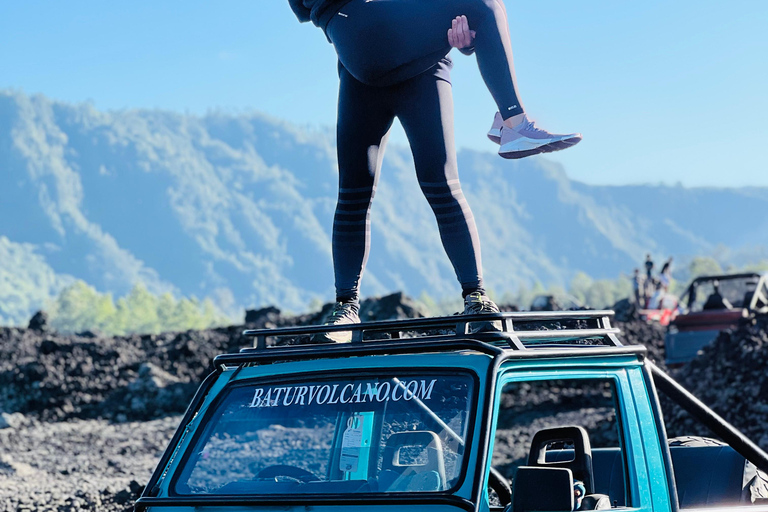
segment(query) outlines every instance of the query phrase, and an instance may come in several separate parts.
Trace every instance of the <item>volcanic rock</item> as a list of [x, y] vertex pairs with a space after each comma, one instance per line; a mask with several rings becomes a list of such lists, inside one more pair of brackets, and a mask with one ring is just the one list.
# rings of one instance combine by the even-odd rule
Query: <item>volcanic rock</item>
[[406, 296], [401, 291], [390, 295], [379, 298], [372, 298], [362, 301], [359, 315], [362, 322], [389, 320], [396, 320], [414, 318], [421, 318], [427, 316], [423, 306], [412, 299]]
[[48, 328], [48, 314], [43, 311], [38, 311], [30, 320], [28, 325], [28, 329], [40, 332], [45, 332]]
[[[128, 511], [141, 491], [141, 484], [147, 481], [199, 382], [212, 370], [212, 358], [219, 353], [234, 352], [254, 342], [241, 334], [246, 326], [232, 326], [202, 331], [106, 337], [93, 333], [65, 336], [47, 330], [40, 324], [34, 329], [0, 328], [0, 416], [0, 476], [0, 510], [81, 510]], [[762, 447], [768, 448], [768, 324], [768, 315], [762, 315], [732, 331], [724, 332], [693, 361], [673, 376]], [[624, 309], [614, 323], [623, 331], [619, 338], [625, 344], [644, 344], [648, 349], [648, 357], [664, 368], [664, 327], [643, 321]], [[361, 317], [367, 321], [412, 318], [426, 315], [417, 303], [400, 293], [377, 299], [368, 299], [361, 304]], [[275, 308], [266, 308], [250, 313], [248, 328], [318, 324], [333, 305], [328, 303], [319, 311], [297, 316], [285, 315]], [[683, 412], [675, 410], [661, 397], [669, 435], [711, 435]], [[591, 426], [597, 438], [604, 434], [594, 418], [567, 418], [562, 421]], [[526, 396], [526, 402], [541, 403], [554, 397]], [[569, 328], [567, 321], [561, 325], [528, 326], [532, 328]], [[523, 457], [524, 453], [508, 453], [510, 461]]]
[[256, 310], [246, 310], [245, 323], [249, 328], [259, 329], [268, 327], [268, 324], [276, 325], [280, 319], [281, 311], [275, 307], [271, 306]]
[[[697, 357], [678, 371], [676, 377], [679, 382], [726, 420], [734, 425], [764, 449], [768, 448], [768, 372], [768, 315], [764, 314], [743, 322], [736, 329], [721, 332], [713, 342], [702, 349]], [[683, 410], [672, 410], [666, 420], [669, 429], [698, 435], [711, 435], [705, 427], [701, 426]]]

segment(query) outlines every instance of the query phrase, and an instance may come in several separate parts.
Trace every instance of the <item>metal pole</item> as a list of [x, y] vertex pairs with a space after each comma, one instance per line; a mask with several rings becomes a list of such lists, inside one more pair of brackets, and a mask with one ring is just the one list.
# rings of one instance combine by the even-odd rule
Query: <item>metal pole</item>
[[646, 364], [649, 365], [655, 385], [670, 398], [726, 442], [737, 452], [754, 464], [760, 470], [768, 473], [768, 454], [723, 418], [713, 411], [650, 361], [646, 360]]

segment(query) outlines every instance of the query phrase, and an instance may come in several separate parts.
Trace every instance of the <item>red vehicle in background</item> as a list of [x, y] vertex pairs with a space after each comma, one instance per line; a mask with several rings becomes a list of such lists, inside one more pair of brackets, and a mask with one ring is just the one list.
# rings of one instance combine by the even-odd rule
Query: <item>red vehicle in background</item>
[[645, 309], [640, 309], [638, 312], [641, 318], [649, 322], [656, 322], [664, 326], [668, 326], [676, 317], [679, 311], [679, 300], [677, 296], [669, 293], [664, 293], [657, 302], [650, 307]]
[[667, 366], [679, 366], [695, 358], [700, 349], [715, 339], [720, 331], [736, 327], [739, 321], [756, 313], [768, 313], [768, 274], [752, 273], [705, 276], [696, 278], [688, 287], [682, 296], [679, 314], [670, 322], [665, 342]]

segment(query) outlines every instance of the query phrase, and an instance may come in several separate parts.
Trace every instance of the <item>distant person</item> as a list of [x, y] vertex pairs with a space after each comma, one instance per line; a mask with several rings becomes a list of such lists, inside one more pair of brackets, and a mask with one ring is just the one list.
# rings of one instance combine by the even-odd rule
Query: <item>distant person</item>
[[671, 256], [664, 264], [660, 273], [659, 278], [660, 281], [666, 292], [670, 288], [672, 279], [671, 275], [671, 271], [673, 258]]
[[[336, 294], [336, 302], [326, 322], [327, 326], [359, 323], [359, 286], [369, 254], [370, 221], [369, 214], [381, 165], [387, 135], [396, 116], [400, 121], [411, 145], [419, 185], [436, 216], [441, 239], [461, 285], [466, 314], [498, 312], [498, 308], [486, 295], [482, 276], [479, 239], [474, 219], [460, 186], [454, 144], [449, 52], [453, 46], [466, 54], [476, 53], [480, 72], [498, 108], [488, 137], [500, 144], [499, 155], [513, 159], [566, 148], [582, 140], [580, 134], [556, 135], [535, 126], [525, 113], [517, 91], [505, 6], [501, 0], [430, 0], [408, 1], [369, 0], [288, 0], [299, 21], [311, 21], [323, 30], [337, 52], [340, 82], [337, 127], [339, 191], [332, 236]], [[328, 334], [325, 341], [349, 342], [350, 332]]]
[[656, 281], [654, 287], [655, 285], [655, 290], [653, 294], [648, 301], [648, 309], [654, 310], [656, 309], [660, 309], [665, 293], [665, 291], [660, 281]]
[[645, 280], [638, 268], [635, 268], [633, 274], [632, 281], [633, 293], [635, 301], [638, 307], [643, 308], [645, 307]]
[[656, 286], [656, 281], [653, 275], [654, 263], [649, 252], [646, 256], [644, 265], [646, 273], [645, 278], [645, 293], [646, 307], [650, 307], [648, 303], [655, 292]]
[[646, 255], [645, 263], [646, 275], [646, 281], [652, 281], [653, 279], [652, 273], [654, 267], [654, 263], [651, 257], [650, 253]]

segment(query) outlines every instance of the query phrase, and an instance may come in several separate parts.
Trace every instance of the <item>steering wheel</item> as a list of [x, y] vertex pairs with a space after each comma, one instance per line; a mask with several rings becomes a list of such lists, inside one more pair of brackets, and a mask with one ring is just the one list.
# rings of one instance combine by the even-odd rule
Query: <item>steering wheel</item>
[[302, 468], [296, 466], [280, 464], [275, 465], [267, 466], [259, 471], [254, 478], [259, 479], [269, 479], [283, 477], [298, 483], [306, 483], [321, 480], [311, 472]]
[[491, 466], [488, 478], [488, 486], [495, 492], [503, 506], [511, 503], [512, 499], [511, 492], [512, 492], [511, 487], [509, 482], [498, 470]]

